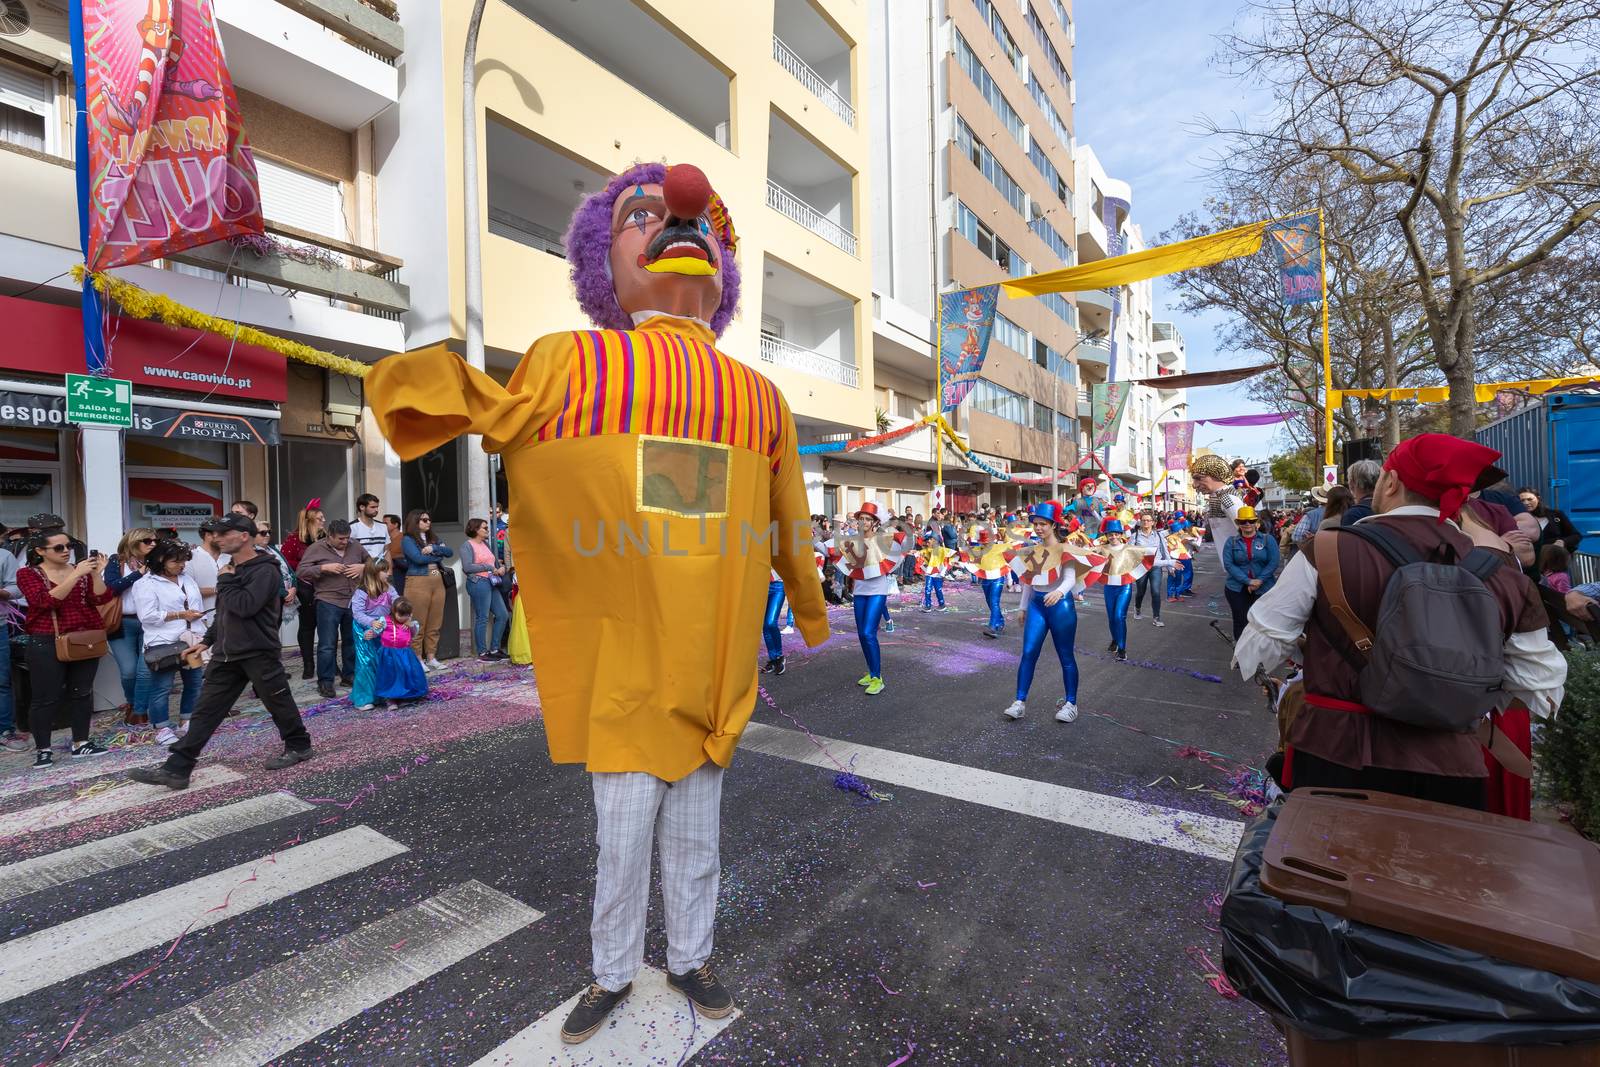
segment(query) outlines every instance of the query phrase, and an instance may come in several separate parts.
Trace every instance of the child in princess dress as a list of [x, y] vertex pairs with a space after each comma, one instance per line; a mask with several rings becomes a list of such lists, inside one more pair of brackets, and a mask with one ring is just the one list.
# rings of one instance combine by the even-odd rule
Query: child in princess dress
[[424, 699], [428, 694], [428, 681], [420, 661], [412, 649], [413, 636], [420, 630], [420, 623], [413, 618], [413, 607], [407, 599], [401, 598], [393, 602], [389, 616], [384, 620], [379, 638], [376, 690], [376, 697], [398, 701], [414, 701]]

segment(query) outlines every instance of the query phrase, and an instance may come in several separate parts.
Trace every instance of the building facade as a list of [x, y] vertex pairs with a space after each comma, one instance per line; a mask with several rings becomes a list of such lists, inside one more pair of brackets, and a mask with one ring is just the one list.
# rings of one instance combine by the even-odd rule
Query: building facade
[[[12, 527], [39, 510], [58, 513], [95, 548], [110, 552], [130, 526], [172, 526], [191, 538], [203, 515], [222, 512], [237, 498], [253, 499], [286, 531], [296, 508], [321, 495], [331, 516], [350, 514], [355, 493], [385, 470], [384, 442], [363, 423], [359, 382], [227, 340], [110, 314], [109, 370], [132, 384], [133, 422], [128, 430], [87, 429], [66, 423], [64, 374], [85, 369], [78, 287], [69, 270], [80, 262], [74, 169], [74, 89], [66, 0], [16, 0], [0, 42], [0, 178], [10, 193], [0, 204], [0, 310], [8, 326], [0, 346], [0, 444], [10, 465], [0, 484], [0, 521]], [[216, 15], [259, 171], [269, 242], [249, 249], [217, 244], [113, 273], [194, 308], [352, 358], [370, 360], [405, 346], [401, 317], [409, 307], [402, 260], [383, 249], [376, 185], [373, 120], [398, 100], [406, 34], [385, 0], [217, 0]]]

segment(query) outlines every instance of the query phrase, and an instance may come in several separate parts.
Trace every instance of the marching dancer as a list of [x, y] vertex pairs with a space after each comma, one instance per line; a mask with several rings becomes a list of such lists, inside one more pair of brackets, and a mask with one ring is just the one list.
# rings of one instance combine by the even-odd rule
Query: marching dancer
[[1101, 552], [1109, 558], [1100, 577], [1105, 587], [1103, 593], [1111, 639], [1106, 651], [1115, 652], [1118, 660], [1126, 660], [1127, 632], [1127, 617], [1136, 583], [1154, 564], [1155, 552], [1130, 543], [1119, 519], [1107, 518], [1102, 525]]
[[782, 641], [786, 601], [783, 582], [775, 569], [770, 571], [770, 575], [763, 626], [763, 635], [768, 658], [760, 669], [761, 673], [783, 675], [785, 668]]
[[1069, 550], [1062, 536], [1064, 514], [1059, 504], [1048, 503], [1035, 505], [1029, 512], [1038, 542], [1018, 550], [1010, 564], [1023, 580], [1023, 645], [1018, 667], [1016, 699], [1003, 713], [1008, 719], [1020, 719], [1026, 712], [1026, 703], [1047, 632], [1051, 638], [1063, 672], [1064, 697], [1057, 702], [1055, 720], [1067, 724], [1078, 718], [1076, 702], [1078, 675], [1074, 646], [1077, 618], [1073, 591], [1096, 566], [1097, 557], [1079, 556]]
[[1169, 601], [1175, 602], [1184, 597], [1192, 596], [1194, 561], [1191, 547], [1194, 538], [1185, 515], [1179, 511], [1170, 523], [1167, 538], [1169, 551], [1176, 563], [1169, 576], [1167, 591]]
[[939, 542], [931, 541], [918, 552], [916, 558], [917, 571], [924, 576], [923, 605], [923, 612], [934, 612], [933, 601], [937, 597], [938, 611], [948, 611], [943, 593], [945, 576], [950, 572], [953, 554]]
[[964, 556], [963, 565], [979, 583], [989, 610], [989, 621], [983, 632], [986, 637], [998, 638], [1005, 630], [1005, 620], [1001, 605], [1004, 576], [1008, 570], [1012, 555], [1011, 547], [995, 541], [988, 530], [980, 530], [976, 541]]
[[859, 640], [866, 660], [867, 672], [858, 682], [868, 695], [875, 696], [883, 691], [884, 683], [877, 631], [887, 612], [888, 595], [895, 587], [894, 571], [907, 550], [909, 539], [903, 531], [881, 532], [878, 507], [875, 502], [865, 501], [855, 516], [858, 532], [840, 539], [839, 548], [841, 555], [838, 568], [845, 576], [854, 579], [853, 605]]

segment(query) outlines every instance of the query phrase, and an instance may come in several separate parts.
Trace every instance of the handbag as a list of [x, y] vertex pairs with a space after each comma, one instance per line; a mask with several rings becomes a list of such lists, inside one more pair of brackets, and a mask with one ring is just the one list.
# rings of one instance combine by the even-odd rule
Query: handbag
[[123, 623], [122, 597], [118, 596], [98, 606], [98, 610], [102, 620], [104, 629], [109, 634], [115, 634], [121, 630]]
[[78, 662], [103, 658], [109, 651], [105, 630], [80, 631], [63, 634], [59, 632], [59, 622], [53, 618], [53, 624], [55, 628], [55, 650], [57, 660], [61, 662]]
[[190, 646], [183, 642], [171, 642], [147, 646], [144, 651], [144, 658], [151, 672], [161, 672], [178, 667]]

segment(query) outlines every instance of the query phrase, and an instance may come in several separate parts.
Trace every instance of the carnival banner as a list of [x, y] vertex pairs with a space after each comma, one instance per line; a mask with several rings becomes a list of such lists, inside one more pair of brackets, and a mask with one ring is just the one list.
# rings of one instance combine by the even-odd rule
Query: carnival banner
[[1193, 444], [1195, 423], [1190, 420], [1181, 420], [1165, 424], [1164, 429], [1165, 436], [1164, 463], [1169, 470], [1186, 470]]
[[84, 256], [91, 271], [148, 261], [236, 235], [264, 231], [256, 169], [243, 129], [238, 101], [221, 48], [212, 0], [73, 0], [74, 59], [79, 78], [80, 112], [87, 115], [78, 156], [80, 213], [87, 212]]
[[1091, 418], [1093, 431], [1092, 448], [1100, 448], [1114, 444], [1119, 434], [1129, 394], [1129, 384], [1124, 382], [1094, 383], [1092, 390]]
[[941, 409], [946, 412], [955, 410], [977, 383], [993, 331], [999, 285], [992, 285], [942, 294], [940, 298], [940, 355], [942, 371]]
[[1318, 216], [1313, 212], [1302, 216], [1271, 223], [1267, 226], [1266, 233], [1278, 255], [1282, 302], [1286, 307], [1318, 302], [1322, 298], [1319, 256]]

